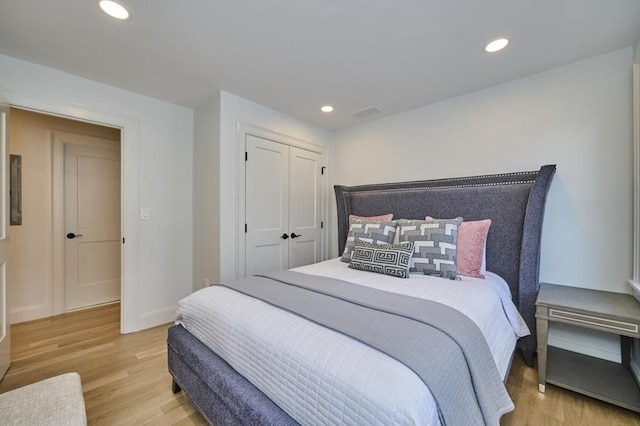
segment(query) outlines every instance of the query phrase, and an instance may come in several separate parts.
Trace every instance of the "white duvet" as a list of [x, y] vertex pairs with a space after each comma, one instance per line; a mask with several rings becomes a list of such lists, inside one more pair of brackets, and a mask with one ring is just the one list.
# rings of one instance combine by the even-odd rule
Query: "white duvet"
[[[436, 403], [429, 390], [415, 373], [396, 360], [362, 343], [261, 301], [220, 286], [212, 286], [194, 293], [179, 303], [176, 321], [216, 353], [302, 425], [439, 425]], [[487, 272], [485, 280], [463, 277], [458, 281], [413, 274], [408, 280], [350, 269], [338, 259], [323, 262], [294, 269], [299, 272], [330, 277], [383, 290], [441, 302], [463, 312], [479, 326], [488, 342], [500, 374], [505, 377], [517, 338], [529, 334], [529, 330], [513, 304], [507, 284], [498, 275]]]

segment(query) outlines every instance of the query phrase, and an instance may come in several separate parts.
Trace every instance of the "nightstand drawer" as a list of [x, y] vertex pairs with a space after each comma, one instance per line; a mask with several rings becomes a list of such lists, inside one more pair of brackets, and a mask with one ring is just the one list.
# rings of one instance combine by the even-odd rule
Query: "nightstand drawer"
[[554, 308], [549, 308], [549, 320], [553, 319], [575, 324], [580, 325], [589, 325], [609, 329], [613, 331], [617, 331], [636, 334], [639, 332], [638, 324], [634, 323], [610, 319], [599, 316], [583, 314]]

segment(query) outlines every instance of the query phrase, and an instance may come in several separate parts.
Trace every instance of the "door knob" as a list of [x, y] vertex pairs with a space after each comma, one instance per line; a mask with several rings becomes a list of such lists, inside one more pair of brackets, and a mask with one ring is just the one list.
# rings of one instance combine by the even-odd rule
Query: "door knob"
[[73, 239], [77, 237], [81, 237], [84, 235], [80, 234], [69, 233], [65, 236], [69, 239]]
[[291, 238], [297, 238], [303, 236], [300, 234], [291, 233]]
[[285, 240], [289, 238], [288, 234], [284, 233], [282, 233], [284, 234], [280, 237]]

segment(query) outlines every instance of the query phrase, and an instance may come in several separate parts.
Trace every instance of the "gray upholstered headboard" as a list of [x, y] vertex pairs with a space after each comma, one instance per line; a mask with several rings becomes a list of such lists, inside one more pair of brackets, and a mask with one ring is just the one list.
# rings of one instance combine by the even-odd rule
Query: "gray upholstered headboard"
[[422, 219], [427, 215], [438, 218], [450, 218], [460, 216], [467, 220], [492, 219], [487, 242], [487, 269], [502, 276], [510, 286], [514, 301], [532, 332], [531, 336], [520, 339], [518, 345], [523, 351], [527, 363], [532, 363], [536, 347], [535, 326], [535, 300], [539, 286], [539, 268], [541, 233], [546, 199], [556, 165], [545, 165], [539, 171], [511, 173], [420, 181], [352, 186], [335, 186], [337, 206], [339, 253], [343, 252], [348, 230], [348, 215], [372, 216], [393, 213], [395, 218]]

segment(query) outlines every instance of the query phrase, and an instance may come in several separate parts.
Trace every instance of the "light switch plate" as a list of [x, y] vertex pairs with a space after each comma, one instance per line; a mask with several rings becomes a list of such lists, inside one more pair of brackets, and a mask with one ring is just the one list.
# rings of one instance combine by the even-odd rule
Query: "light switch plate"
[[141, 219], [144, 220], [150, 220], [150, 213], [149, 208], [141, 208]]

